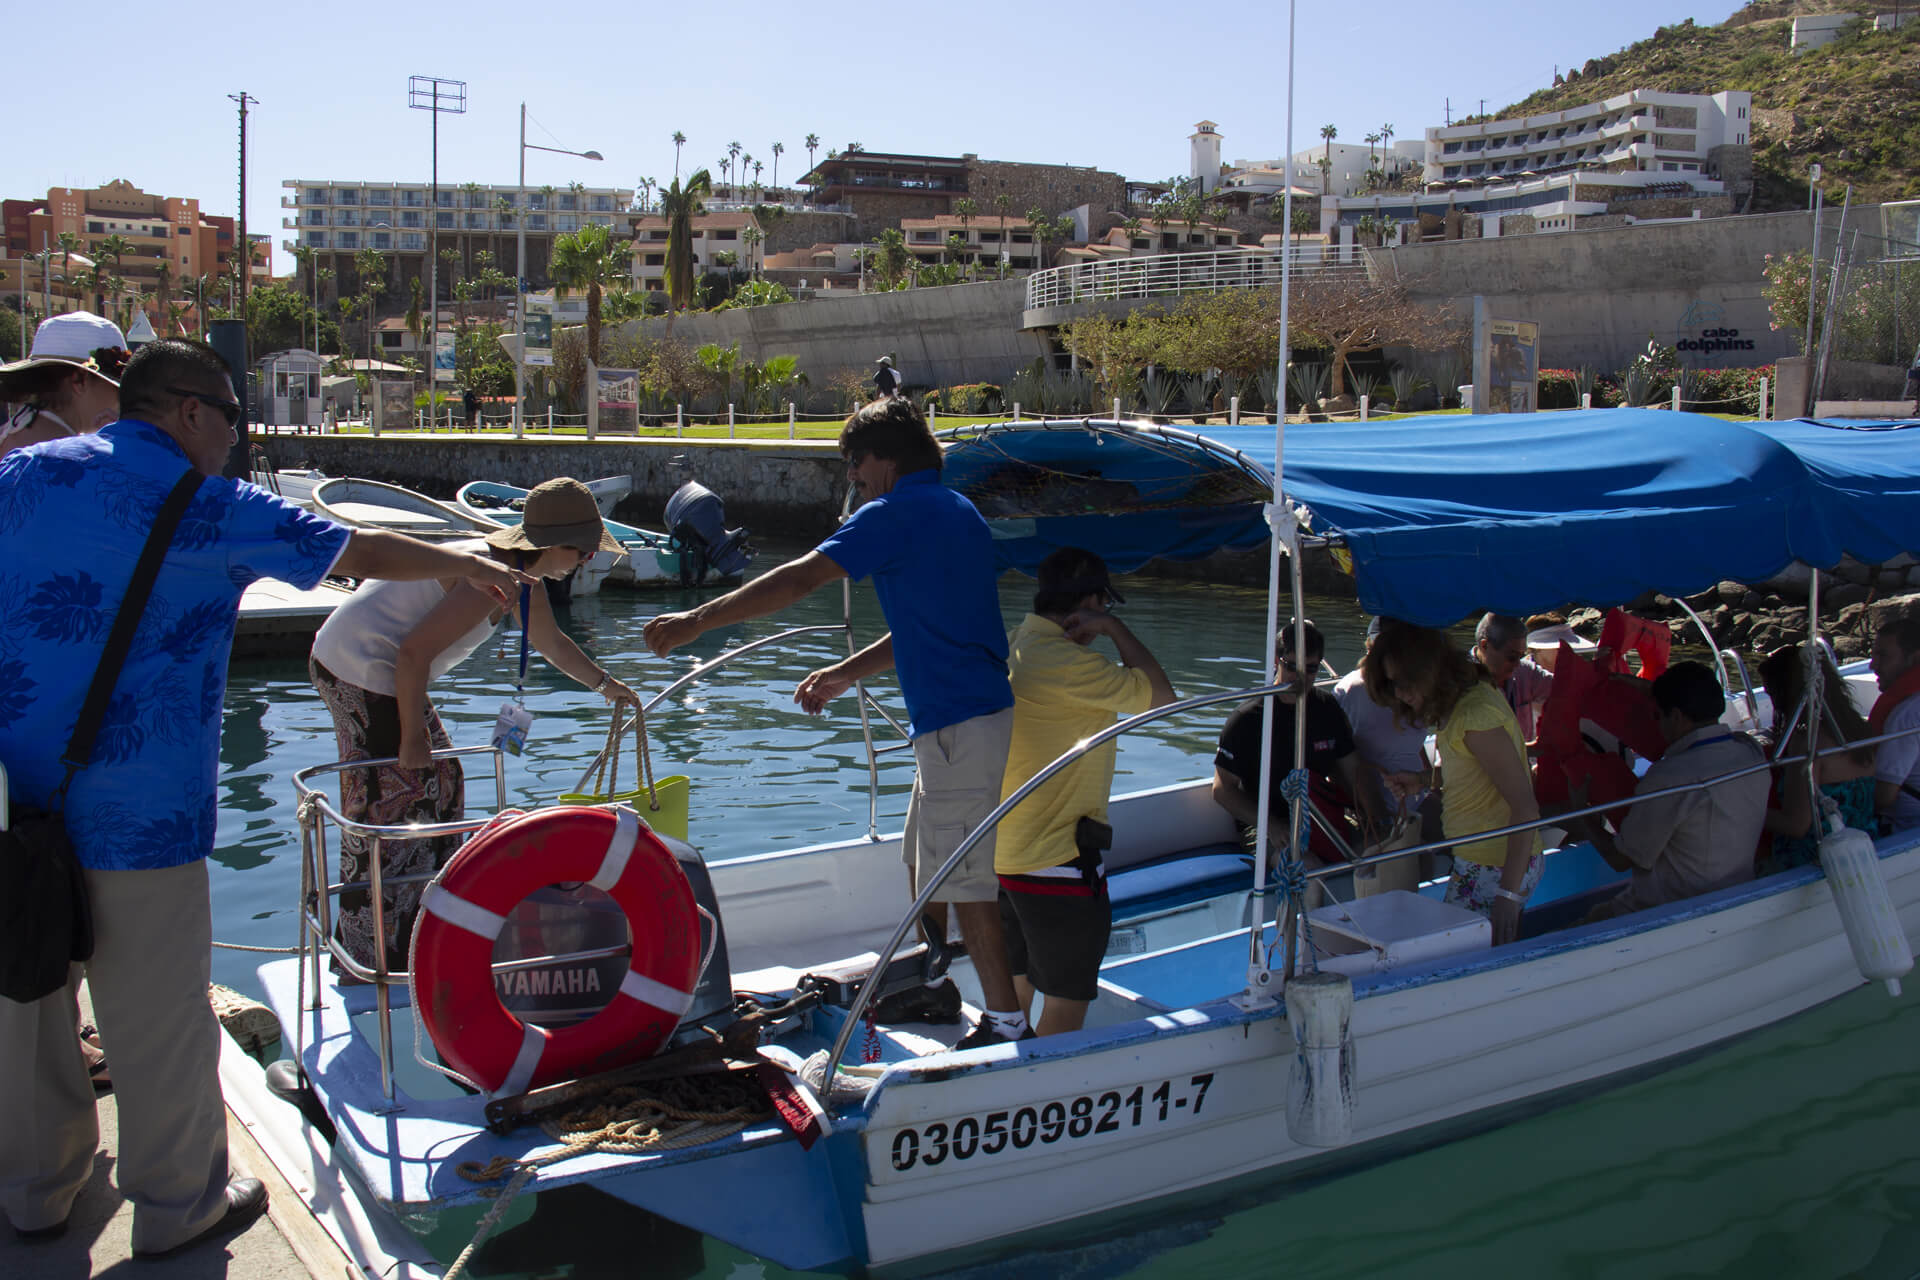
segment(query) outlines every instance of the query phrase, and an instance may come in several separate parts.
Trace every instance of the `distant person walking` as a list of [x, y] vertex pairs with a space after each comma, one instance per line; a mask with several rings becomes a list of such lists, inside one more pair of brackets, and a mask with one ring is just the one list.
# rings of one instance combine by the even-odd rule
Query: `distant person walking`
[[877, 399], [901, 395], [902, 378], [894, 366], [892, 355], [888, 354], [879, 358], [875, 363], [879, 366], [873, 379]]
[[464, 417], [468, 427], [473, 429], [477, 424], [478, 408], [478, 397], [472, 387], [466, 387], [462, 393], [462, 402]]
[[1913, 415], [1920, 418], [1920, 346], [1916, 346], [1906, 377], [1905, 396], [1914, 401]]

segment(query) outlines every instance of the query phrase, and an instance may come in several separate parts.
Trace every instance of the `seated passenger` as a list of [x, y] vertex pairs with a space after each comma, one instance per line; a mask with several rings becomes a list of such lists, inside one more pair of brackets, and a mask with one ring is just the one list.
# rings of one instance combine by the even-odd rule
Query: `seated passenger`
[[1527, 632], [1526, 643], [1529, 658], [1549, 674], [1553, 672], [1561, 643], [1566, 643], [1575, 653], [1590, 654], [1598, 647], [1595, 642], [1582, 636], [1558, 613], [1531, 615], [1526, 621]]
[[[997, 829], [995, 867], [1000, 886], [999, 905], [1020, 1012], [1029, 1016], [1036, 990], [1046, 998], [1035, 1030], [1044, 1036], [1081, 1028], [1096, 988], [1112, 920], [1101, 852], [1111, 845], [1106, 809], [1115, 767], [1115, 744], [1110, 740], [1048, 779], [1009, 813]], [[1005, 799], [1066, 750], [1124, 717], [1172, 702], [1175, 694], [1163, 670], [1145, 646], [1107, 608], [1121, 602], [1098, 555], [1076, 548], [1061, 548], [1040, 564], [1033, 610], [1009, 636], [1009, 675], [1015, 699], [1011, 744], [1000, 798]], [[1102, 635], [1111, 640], [1121, 662], [1115, 664], [1089, 646]]]
[[[1402, 813], [1417, 813], [1421, 820], [1420, 842], [1425, 843], [1442, 838], [1439, 796], [1435, 791], [1422, 791], [1402, 799], [1388, 790], [1385, 779], [1390, 774], [1424, 774], [1428, 763], [1425, 750], [1426, 726], [1418, 721], [1399, 724], [1392, 709], [1375, 702], [1366, 691], [1363, 669], [1358, 666], [1334, 684], [1331, 693], [1347, 717], [1365, 781], [1375, 796], [1375, 808], [1385, 822]], [[1383, 623], [1376, 617], [1369, 624], [1364, 645], [1371, 651]]]
[[[1442, 824], [1448, 838], [1534, 821], [1539, 817], [1519, 728], [1512, 709], [1444, 632], [1388, 619], [1361, 664], [1368, 693], [1377, 702], [1393, 709], [1400, 725], [1421, 721], [1434, 726], [1442, 795]], [[1445, 899], [1490, 918], [1493, 946], [1516, 939], [1521, 909], [1539, 879], [1541, 865], [1539, 832], [1529, 830], [1453, 846], [1454, 867]], [[1408, 795], [1436, 784], [1431, 772], [1393, 774], [1387, 781], [1397, 794]]]
[[[1752, 880], [1754, 872], [1752, 852], [1762, 830], [1771, 781], [1766, 771], [1761, 771], [1631, 806], [1616, 833], [1592, 817], [1570, 821], [1568, 830], [1589, 840], [1614, 869], [1633, 873], [1628, 889], [1595, 907], [1587, 920], [1604, 920]], [[1696, 661], [1677, 662], [1652, 682], [1651, 693], [1669, 749], [1639, 779], [1636, 795], [1703, 782], [1764, 761], [1764, 755], [1756, 741], [1719, 723], [1726, 706], [1724, 693], [1712, 669]], [[1576, 786], [1571, 795], [1575, 807], [1586, 807], [1584, 787]]]
[[[1292, 680], [1291, 688], [1275, 697], [1270, 764], [1269, 828], [1277, 845], [1285, 842], [1292, 807], [1281, 791], [1281, 780], [1294, 768], [1295, 710], [1303, 689], [1307, 691], [1305, 767], [1322, 789], [1328, 780], [1337, 779], [1353, 799], [1365, 834], [1373, 833], [1381, 826], [1373, 790], [1366, 784], [1349, 723], [1333, 695], [1311, 684], [1324, 656], [1324, 641], [1318, 628], [1311, 621], [1305, 622], [1305, 661], [1295, 661], [1295, 623], [1289, 622], [1278, 638], [1275, 681]], [[1238, 706], [1223, 727], [1216, 752], [1212, 798], [1245, 828], [1256, 826], [1263, 727], [1263, 700], [1255, 698]], [[1310, 870], [1327, 864], [1335, 850], [1316, 829], [1304, 860]]]
[[[1764, 848], [1757, 874], [1764, 875], [1815, 862], [1822, 828], [1815, 823], [1807, 763], [1785, 766], [1778, 774], [1774, 791], [1777, 804], [1765, 814], [1765, 829], [1771, 835]], [[1871, 746], [1818, 758], [1812, 770], [1822, 796], [1835, 800], [1844, 824], [1876, 835], [1878, 827], [1874, 806], [1876, 750]], [[1808, 733], [1809, 709], [1804, 709], [1785, 756], [1805, 756], [1872, 736], [1866, 721], [1854, 707], [1840, 675], [1823, 653], [1821, 658], [1823, 702], [1840, 732], [1823, 715], [1818, 734]], [[1800, 644], [1776, 648], [1758, 666], [1759, 677], [1772, 702], [1775, 740], [1777, 744], [1805, 691], [1805, 650]]]
[[[1920, 619], [1902, 618], [1885, 625], [1877, 632], [1872, 651], [1872, 669], [1878, 678], [1881, 691], [1868, 719], [1872, 737], [1920, 728]], [[1878, 745], [1876, 760], [1876, 808], [1884, 824], [1894, 833], [1920, 826], [1920, 736], [1907, 736]]]
[[1552, 689], [1552, 673], [1528, 656], [1528, 629], [1520, 618], [1488, 612], [1477, 624], [1473, 657], [1485, 673], [1485, 678], [1504, 698], [1514, 714], [1524, 741], [1531, 744], [1537, 736], [1537, 719]]

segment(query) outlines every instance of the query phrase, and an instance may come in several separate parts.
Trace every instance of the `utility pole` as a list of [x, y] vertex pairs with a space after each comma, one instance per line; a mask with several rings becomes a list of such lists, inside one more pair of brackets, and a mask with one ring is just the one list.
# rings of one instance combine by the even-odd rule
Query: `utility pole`
[[247, 230], [247, 118], [249, 105], [259, 102], [244, 91], [236, 95], [230, 93], [229, 98], [239, 105], [239, 202], [237, 226], [237, 247], [240, 254], [240, 281], [238, 305], [240, 315], [244, 320], [247, 295], [250, 284], [251, 248]]
[[432, 155], [428, 261], [429, 280], [430, 322], [428, 345], [429, 393], [429, 421], [437, 407], [438, 368], [437, 363], [438, 328], [437, 262], [437, 234], [439, 215], [437, 175], [437, 130], [439, 114], [464, 114], [466, 109], [466, 82], [436, 77], [415, 75], [409, 78], [409, 108], [430, 111], [432, 118]]
[[1443, 117], [1445, 121], [1446, 126], [1451, 127], [1451, 117], [1450, 96], [1443, 101], [1445, 102], [1444, 113]]

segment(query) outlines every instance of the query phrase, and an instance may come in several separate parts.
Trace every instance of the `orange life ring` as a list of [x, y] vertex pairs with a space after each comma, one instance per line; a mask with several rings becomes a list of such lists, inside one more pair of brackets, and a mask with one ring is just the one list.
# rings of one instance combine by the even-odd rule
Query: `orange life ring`
[[[511, 1094], [644, 1059], [666, 1043], [692, 1004], [702, 949], [693, 890], [671, 851], [630, 810], [565, 805], [537, 811], [487, 829], [467, 843], [426, 888], [412, 941], [413, 990], [418, 1015], [444, 1062], [493, 1095]], [[586, 881], [610, 896], [627, 916], [633, 946], [629, 968], [614, 998], [597, 1013], [572, 1027], [546, 1028], [520, 1021], [499, 999], [490, 967], [496, 940], [514, 906], [550, 883]]]

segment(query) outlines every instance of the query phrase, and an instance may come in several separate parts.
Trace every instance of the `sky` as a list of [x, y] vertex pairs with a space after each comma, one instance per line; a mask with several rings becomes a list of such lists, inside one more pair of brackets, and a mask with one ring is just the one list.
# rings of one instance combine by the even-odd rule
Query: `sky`
[[[43, 199], [50, 186], [92, 187], [120, 177], [153, 194], [198, 198], [205, 213], [232, 215], [238, 206], [238, 105], [227, 96], [249, 93], [248, 231], [272, 233], [276, 272], [288, 271], [283, 179], [426, 183], [431, 166], [431, 115], [407, 108], [410, 75], [466, 80], [466, 114], [439, 119], [439, 173], [442, 184], [515, 182], [520, 103], [528, 105], [528, 143], [603, 153], [604, 163], [527, 151], [528, 183], [631, 188], [642, 174], [666, 183], [675, 171], [674, 131], [687, 134], [680, 171], [717, 166], [734, 140], [773, 172], [772, 143], [784, 144], [778, 175], [789, 184], [806, 170], [805, 135], [819, 134], [820, 154], [858, 140], [868, 150], [1091, 166], [1146, 180], [1186, 174], [1194, 123], [1217, 121], [1226, 161], [1286, 155], [1288, 30], [1284, 3], [1218, 10], [1124, 0], [1088, 7], [990, 1], [934, 8], [879, 3], [592, 6], [592, 21], [572, 17], [579, 9], [488, 0], [400, 7], [353, 4], [263, 13], [238, 47], [200, 23], [155, 21], [153, 6], [109, 1], [88, 11], [89, 40], [101, 50], [123, 29], [140, 54], [107, 77], [79, 78], [62, 58], [16, 59], [11, 117], [43, 123], [7, 131], [0, 195]], [[1537, 0], [1483, 0], [1446, 24], [1425, 0], [1376, 0], [1362, 5], [1299, 5], [1291, 151], [1314, 145], [1328, 122], [1353, 143], [1390, 122], [1399, 142], [1459, 116], [1499, 109], [1551, 84], [1555, 70], [1613, 52], [1674, 22], [1719, 23], [1742, 5], [1734, 0], [1619, 0], [1581, 8], [1577, 24]]]

